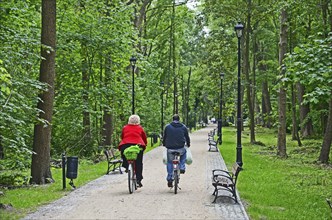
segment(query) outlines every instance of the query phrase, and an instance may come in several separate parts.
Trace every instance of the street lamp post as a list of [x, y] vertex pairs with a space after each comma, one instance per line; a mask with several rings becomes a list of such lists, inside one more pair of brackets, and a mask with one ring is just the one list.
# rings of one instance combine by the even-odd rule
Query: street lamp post
[[237, 25], [235, 25], [235, 29], [238, 40], [238, 85], [237, 105], [237, 137], [236, 158], [236, 162], [241, 166], [243, 165], [242, 156], [242, 146], [241, 141], [242, 123], [241, 104], [241, 49], [240, 51], [241, 42], [242, 32], [244, 28], [243, 24], [240, 22], [239, 21]]
[[135, 89], [134, 85], [135, 87], [134, 82], [135, 78], [134, 77], [135, 68], [137, 59], [133, 56], [130, 58], [130, 62], [132, 69], [132, 114], [135, 114]]
[[222, 103], [223, 84], [222, 86], [223, 82], [223, 80], [225, 75], [222, 71], [222, 73], [220, 73], [220, 80], [221, 78], [220, 85], [220, 101], [219, 112], [218, 129], [218, 136], [219, 144], [222, 144], [222, 120], [223, 122], [222, 117], [222, 107], [223, 101]]

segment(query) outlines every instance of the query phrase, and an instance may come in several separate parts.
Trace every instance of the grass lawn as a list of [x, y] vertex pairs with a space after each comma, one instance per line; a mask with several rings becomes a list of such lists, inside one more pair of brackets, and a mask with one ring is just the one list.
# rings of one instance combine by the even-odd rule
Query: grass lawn
[[[247, 130], [242, 132], [243, 162], [243, 166], [244, 170], [240, 173], [238, 181], [238, 191], [243, 202], [251, 219], [331, 219], [332, 214], [331, 210], [326, 201], [326, 198], [332, 198], [332, 167], [319, 164], [316, 161], [319, 155], [321, 144], [321, 140], [304, 140], [302, 148], [297, 146], [297, 142], [293, 141], [288, 136], [287, 143], [288, 159], [281, 159], [276, 156], [277, 149], [276, 146], [277, 140], [275, 131], [259, 128], [257, 128], [256, 135], [256, 140], [265, 144], [265, 146], [253, 145], [249, 145], [250, 138]], [[236, 159], [236, 129], [232, 127], [223, 127], [223, 143], [220, 150], [229, 170]]]

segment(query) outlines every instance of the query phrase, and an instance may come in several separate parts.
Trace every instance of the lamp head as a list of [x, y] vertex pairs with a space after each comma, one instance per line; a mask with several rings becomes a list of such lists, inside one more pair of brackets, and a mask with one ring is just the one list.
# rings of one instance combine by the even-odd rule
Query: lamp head
[[244, 28], [243, 24], [240, 22], [239, 21], [237, 25], [235, 25], [235, 29], [237, 37], [240, 38], [242, 37], [242, 32]]
[[136, 64], [137, 59], [133, 56], [130, 58], [131, 67], [132, 65], [134, 67]]
[[225, 75], [222, 71], [220, 74], [221, 79], [223, 80]]

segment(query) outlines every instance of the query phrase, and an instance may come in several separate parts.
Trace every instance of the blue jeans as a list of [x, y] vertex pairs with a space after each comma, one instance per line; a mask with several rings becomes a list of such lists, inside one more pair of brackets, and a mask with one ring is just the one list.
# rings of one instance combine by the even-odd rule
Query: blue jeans
[[172, 152], [179, 152], [180, 154], [180, 170], [185, 170], [186, 153], [186, 149], [183, 147], [184, 148], [176, 149], [167, 149], [167, 181], [172, 181], [173, 179], [173, 167], [172, 160], [174, 159], [174, 155], [172, 155]]

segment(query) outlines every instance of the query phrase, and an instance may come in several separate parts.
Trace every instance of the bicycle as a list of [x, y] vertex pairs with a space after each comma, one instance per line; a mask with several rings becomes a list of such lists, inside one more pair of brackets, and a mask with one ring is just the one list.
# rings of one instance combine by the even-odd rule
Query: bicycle
[[178, 152], [172, 152], [172, 155], [174, 155], [174, 159], [172, 160], [173, 168], [173, 173], [174, 189], [174, 193], [177, 194], [178, 189], [182, 190], [181, 189], [179, 186], [180, 174], [180, 153]]
[[131, 194], [136, 190], [137, 190], [136, 168], [135, 165], [137, 156], [142, 149], [141, 149], [139, 145], [135, 145], [128, 147], [124, 152], [124, 154], [127, 160], [128, 164], [128, 170], [127, 168], [128, 176], [128, 185], [129, 193]]

